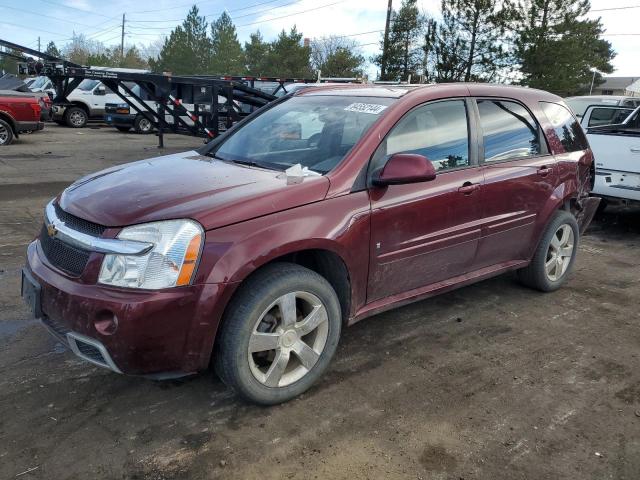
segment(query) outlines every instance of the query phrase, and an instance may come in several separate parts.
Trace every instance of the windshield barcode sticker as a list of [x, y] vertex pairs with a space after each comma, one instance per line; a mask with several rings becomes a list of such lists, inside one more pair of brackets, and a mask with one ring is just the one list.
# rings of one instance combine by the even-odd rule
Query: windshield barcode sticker
[[375, 104], [361, 103], [353, 103], [344, 108], [344, 111], [349, 111], [363, 113], [378, 115], [388, 107], [384, 105]]

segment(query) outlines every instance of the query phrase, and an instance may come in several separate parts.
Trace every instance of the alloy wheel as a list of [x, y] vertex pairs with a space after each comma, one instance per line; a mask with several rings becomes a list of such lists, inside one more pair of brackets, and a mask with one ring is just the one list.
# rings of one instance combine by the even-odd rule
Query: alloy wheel
[[150, 131], [152, 127], [151, 123], [148, 119], [144, 118], [139, 121], [139, 128], [140, 132], [145, 133]]
[[0, 145], [3, 145], [8, 142], [9, 138], [9, 132], [5, 126], [1, 124], [0, 125]]
[[82, 126], [85, 122], [85, 117], [83, 113], [78, 111], [75, 111], [70, 114], [70, 121], [73, 125], [77, 127]]
[[548, 249], [545, 264], [545, 272], [550, 281], [558, 281], [566, 272], [571, 262], [575, 243], [574, 238], [574, 234], [571, 226], [565, 224], [560, 226], [553, 236]]
[[248, 355], [250, 370], [256, 380], [268, 387], [285, 387], [303, 378], [317, 363], [326, 345], [329, 331], [327, 310], [318, 297], [308, 292], [289, 292], [275, 300], [260, 316], [255, 325], [249, 340]]

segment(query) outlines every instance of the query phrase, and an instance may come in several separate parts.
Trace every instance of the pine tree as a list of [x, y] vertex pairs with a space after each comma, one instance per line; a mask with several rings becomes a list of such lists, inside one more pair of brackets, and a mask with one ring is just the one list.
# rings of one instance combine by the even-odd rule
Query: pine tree
[[268, 59], [270, 52], [270, 45], [264, 41], [260, 31], [257, 31], [250, 35], [250, 42], [245, 42], [244, 51], [245, 49], [246, 66], [249, 74], [257, 76], [267, 76], [271, 75]]
[[241, 45], [237, 38], [236, 30], [230, 16], [225, 12], [211, 25], [211, 33], [212, 55], [209, 70], [215, 74], [220, 74], [241, 75], [245, 73], [245, 56]]
[[206, 73], [211, 62], [211, 43], [207, 36], [207, 23], [204, 17], [199, 16], [199, 9], [194, 5], [181, 25], [176, 27], [165, 41], [157, 60], [149, 62], [151, 69], [157, 72], [171, 72], [178, 75], [183, 74], [201, 74]]
[[505, 3], [500, 4], [491, 0], [442, 0], [442, 13], [443, 19], [439, 29], [437, 44], [438, 59], [436, 65], [436, 76], [439, 81], [493, 81], [498, 73], [510, 64], [510, 56], [507, 48], [505, 35], [511, 11]]
[[382, 65], [384, 57], [387, 66], [386, 75], [380, 80], [407, 80], [410, 74], [414, 79], [420, 73], [423, 63], [423, 52], [419, 44], [423, 32], [424, 20], [418, 9], [417, 0], [403, 0], [398, 12], [392, 12], [390, 33], [386, 51], [384, 47], [384, 39], [381, 40], [382, 53], [372, 60], [378, 65]]
[[522, 84], [532, 87], [548, 90], [560, 95], [573, 95], [587, 92], [593, 75], [591, 69], [595, 68], [604, 73], [613, 72], [611, 61], [615, 55], [610, 43], [600, 38], [604, 30], [600, 19], [592, 20], [584, 18], [591, 8], [588, 0], [524, 0], [518, 9], [516, 48], [517, 57], [521, 65]]
[[53, 41], [50, 41], [47, 46], [44, 53], [48, 55], [49, 55], [60, 58], [61, 57], [61, 53], [60, 52]]
[[309, 77], [313, 74], [310, 64], [310, 57], [311, 51], [310, 46], [304, 44], [302, 40], [302, 34], [298, 32], [296, 26], [293, 26], [289, 33], [282, 30], [275, 41], [271, 43], [268, 59], [271, 71], [269, 75], [284, 77]]

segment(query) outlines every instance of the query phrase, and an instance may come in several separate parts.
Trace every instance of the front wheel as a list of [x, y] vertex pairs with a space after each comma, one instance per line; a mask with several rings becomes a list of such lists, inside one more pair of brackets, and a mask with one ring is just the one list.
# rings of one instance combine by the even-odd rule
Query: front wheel
[[546, 292], [554, 291], [561, 287], [564, 283], [573, 266], [578, 247], [579, 237], [579, 228], [575, 217], [567, 211], [557, 211], [547, 226], [530, 264], [526, 267], [518, 271], [519, 281], [528, 286]]
[[266, 267], [252, 276], [242, 285], [227, 308], [217, 343], [217, 352], [214, 360], [217, 373], [224, 382], [245, 398], [258, 404], [271, 405], [287, 401], [301, 394], [313, 385], [326, 369], [337, 348], [341, 329], [341, 309], [336, 293], [326, 279], [314, 272], [295, 264], [277, 263]]

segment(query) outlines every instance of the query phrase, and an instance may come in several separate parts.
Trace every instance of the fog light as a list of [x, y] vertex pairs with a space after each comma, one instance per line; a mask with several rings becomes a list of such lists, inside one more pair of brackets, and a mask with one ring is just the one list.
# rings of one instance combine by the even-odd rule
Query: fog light
[[94, 326], [99, 333], [103, 335], [112, 335], [116, 332], [118, 325], [118, 321], [116, 315], [112, 312], [107, 310], [103, 310], [98, 313], [94, 322]]

